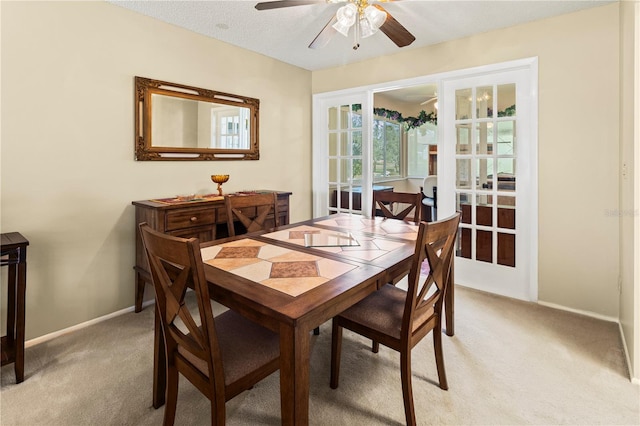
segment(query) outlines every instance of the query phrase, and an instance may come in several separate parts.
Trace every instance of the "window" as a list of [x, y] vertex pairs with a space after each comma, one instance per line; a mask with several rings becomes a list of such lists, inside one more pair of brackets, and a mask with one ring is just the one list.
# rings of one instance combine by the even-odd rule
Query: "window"
[[375, 118], [373, 125], [373, 156], [374, 182], [388, 179], [401, 177], [401, 148], [402, 132], [401, 125], [398, 123], [379, 118]]
[[427, 122], [419, 127], [410, 129], [407, 138], [407, 173], [408, 177], [425, 177], [429, 175], [437, 175], [437, 125], [431, 122]]
[[211, 108], [211, 148], [236, 149], [247, 149], [249, 146], [249, 110], [245, 108], [233, 108], [224, 107], [220, 108]]
[[221, 147], [226, 148], [237, 148], [239, 144], [239, 140], [238, 136], [239, 130], [239, 118], [236, 114], [235, 116], [220, 116], [220, 143]]

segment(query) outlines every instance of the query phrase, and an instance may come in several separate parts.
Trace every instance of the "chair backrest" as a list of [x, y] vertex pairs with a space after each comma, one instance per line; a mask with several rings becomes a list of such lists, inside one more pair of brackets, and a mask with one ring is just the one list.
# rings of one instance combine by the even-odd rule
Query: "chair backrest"
[[270, 223], [266, 221], [268, 216], [272, 215], [274, 221], [272, 226], [275, 227], [279, 226], [279, 214], [278, 209], [277, 192], [269, 193], [249, 195], [225, 195], [225, 203], [227, 215], [227, 224], [229, 236], [236, 235], [234, 221], [237, 220], [246, 228], [246, 232], [252, 232], [270, 228]]
[[[208, 366], [208, 375], [206, 379], [220, 395], [224, 395], [224, 375], [207, 283], [205, 278], [199, 242], [197, 238], [183, 239], [158, 232], [145, 223], [141, 223], [139, 227], [148, 260], [156, 297], [156, 303], [165, 339], [167, 358], [171, 359], [170, 354], [176, 354], [179, 346], [193, 357], [200, 359]], [[196, 294], [201, 327], [199, 327], [185, 303], [185, 295], [188, 287], [192, 287]], [[193, 367], [194, 375], [198, 368]]]
[[[403, 332], [409, 335], [422, 327], [421, 321], [425, 321], [432, 317], [431, 310], [440, 318], [445, 294], [449, 283], [449, 275], [452, 268], [453, 256], [458, 228], [461, 214], [457, 212], [448, 218], [435, 222], [421, 222], [419, 228], [412, 265], [408, 279], [408, 290], [402, 327]], [[421, 268], [425, 259], [428, 263], [429, 271], [425, 279], [421, 278]], [[426, 328], [425, 332], [431, 328]]]
[[422, 189], [423, 193], [426, 197], [435, 198], [437, 194], [436, 195], [437, 181], [437, 176], [435, 175], [430, 175], [426, 177], [425, 177], [423, 181]]
[[[420, 221], [421, 207], [421, 199], [422, 197], [420, 193], [413, 193], [386, 191], [373, 191], [373, 197], [372, 216], [376, 216], [378, 210], [381, 211], [384, 217], [405, 220], [409, 213], [413, 212], [413, 220], [417, 225]], [[398, 212], [394, 212], [394, 204], [399, 204], [402, 210]]]

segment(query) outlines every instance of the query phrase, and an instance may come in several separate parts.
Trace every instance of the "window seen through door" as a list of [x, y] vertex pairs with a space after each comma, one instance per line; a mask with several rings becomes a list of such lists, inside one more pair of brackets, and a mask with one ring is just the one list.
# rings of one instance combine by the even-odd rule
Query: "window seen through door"
[[402, 173], [401, 164], [401, 150], [402, 130], [400, 124], [384, 119], [376, 118], [373, 124], [373, 156], [374, 182], [394, 178], [400, 177]]
[[437, 125], [433, 123], [428, 122], [416, 128], [412, 128], [407, 131], [407, 177], [425, 177], [429, 175], [437, 175]]

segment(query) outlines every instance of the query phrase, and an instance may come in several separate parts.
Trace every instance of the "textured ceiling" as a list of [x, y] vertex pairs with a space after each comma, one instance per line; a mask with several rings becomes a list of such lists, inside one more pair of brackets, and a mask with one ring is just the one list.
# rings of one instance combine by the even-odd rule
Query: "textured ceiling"
[[[352, 50], [353, 38], [336, 33], [327, 45], [320, 49], [309, 49], [308, 46], [342, 4], [322, 3], [259, 11], [254, 8], [257, 1], [236, 0], [232, 1], [125, 1], [107, 0], [111, 3], [187, 29], [282, 61], [311, 71], [344, 65], [375, 57], [397, 53], [400, 49], [381, 32], [363, 40], [358, 50]], [[488, 31], [611, 3], [614, 0], [591, 0], [575, 1], [567, 0], [487, 1], [483, 0], [467, 1], [452, 0], [432, 1], [403, 0], [381, 3], [389, 13], [417, 38], [413, 43], [401, 50], [409, 50]]]

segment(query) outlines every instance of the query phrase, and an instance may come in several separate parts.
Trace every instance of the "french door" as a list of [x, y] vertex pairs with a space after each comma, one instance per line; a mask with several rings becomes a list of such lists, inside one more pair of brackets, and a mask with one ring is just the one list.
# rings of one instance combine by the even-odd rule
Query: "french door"
[[371, 97], [364, 94], [314, 98], [313, 188], [314, 200], [313, 210], [314, 218], [339, 212], [346, 213], [368, 214], [370, 209], [364, 206], [371, 206], [371, 173], [370, 144], [365, 142], [371, 138], [371, 122], [372, 116]]
[[[537, 58], [531, 58], [423, 77], [409, 81], [385, 83], [385, 87], [409, 86], [437, 80], [439, 86], [438, 149], [438, 217], [443, 218], [460, 209], [463, 215], [456, 251], [455, 266], [455, 283], [524, 300], [537, 300], [537, 235], [538, 231], [537, 170]], [[370, 214], [373, 174], [371, 149], [373, 114], [373, 93], [380, 90], [381, 86], [369, 86], [351, 90], [313, 95], [313, 216], [317, 217], [337, 212]]]
[[537, 72], [528, 66], [519, 69], [491, 72], [471, 77], [443, 81], [442, 116], [442, 150], [443, 154], [438, 167], [439, 217], [445, 217], [457, 210], [463, 214], [456, 247], [455, 280], [458, 284], [525, 300], [537, 300], [537, 167], [535, 95]]

